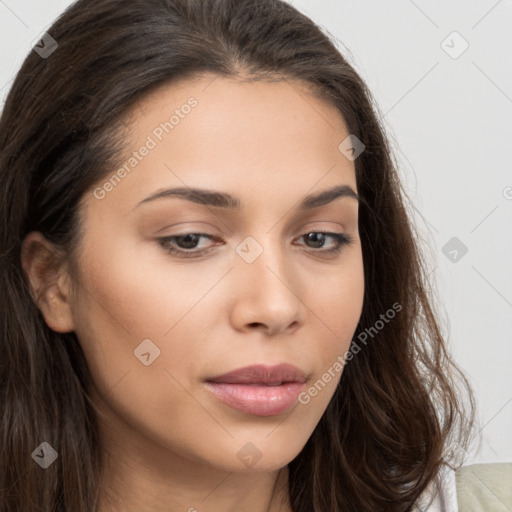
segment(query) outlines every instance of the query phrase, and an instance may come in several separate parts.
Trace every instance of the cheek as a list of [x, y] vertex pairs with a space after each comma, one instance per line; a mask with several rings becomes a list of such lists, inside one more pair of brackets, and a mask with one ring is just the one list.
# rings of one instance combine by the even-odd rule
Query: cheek
[[364, 271], [362, 257], [360, 250], [356, 250], [335, 275], [331, 273], [328, 286], [322, 290], [318, 287], [311, 287], [312, 292], [308, 294], [311, 307], [311, 319], [315, 321], [322, 333], [317, 336], [314, 349], [319, 364], [311, 386], [307, 391], [308, 396], [304, 397], [304, 403], [309, 401], [313, 406], [321, 409], [325, 408], [330, 400], [341, 377], [349, 348], [362, 312], [364, 296]]
[[205, 341], [219, 324], [227, 322], [226, 301], [238, 285], [228, 273], [233, 263], [227, 260], [223, 265], [210, 266], [172, 261], [162, 248], [150, 248], [147, 240], [142, 247], [128, 238], [110, 236], [91, 240], [83, 258], [84, 266], [81, 270], [83, 286], [79, 287], [79, 299], [76, 309], [76, 331], [96, 386], [103, 395], [114, 389], [132, 403], [135, 411], [143, 403], [148, 416], [151, 402], [157, 409], [190, 408], [190, 397], [182, 388], [190, 389], [205, 363], [205, 353], [218, 357], [219, 353], [205, 347]]
[[[199, 272], [192, 265], [171, 263], [164, 250], [155, 243], [153, 248], [148, 241], [138, 244], [131, 242], [127, 237], [99, 247], [99, 242], [91, 243], [86, 266], [82, 271], [85, 290], [79, 312], [91, 317], [93, 310], [102, 321], [112, 324], [112, 328], [130, 335], [132, 339], [161, 338], [181, 322], [187, 322], [187, 314], [195, 308], [223, 273], [224, 269], [216, 269], [207, 273]], [[98, 247], [99, 251], [94, 253], [93, 246]]]
[[[172, 338], [182, 338], [193, 317], [194, 306], [211, 286], [210, 281], [200, 280], [198, 275], [190, 272], [183, 273], [175, 267], [173, 272], [154, 257], [157, 251], [138, 251], [135, 247], [123, 246], [123, 240], [109, 242], [97, 240], [89, 243], [88, 252], [82, 260], [86, 263], [82, 270], [74, 312], [76, 323], [76, 332], [98, 385], [108, 390], [128, 372], [140, 372], [147, 368], [141, 361], [140, 355], [150, 352], [149, 360], [156, 366], [173, 366], [172, 361], [181, 360], [180, 373], [187, 370], [187, 361], [192, 358], [185, 342], [173, 347]], [[153, 373], [146, 372], [142, 378], [151, 380]], [[173, 358], [166, 356], [171, 345], [173, 349]], [[203, 307], [201, 314], [206, 313]]]
[[358, 324], [362, 311], [364, 296], [364, 271], [361, 253], [359, 249], [353, 251], [336, 273], [332, 272], [323, 279], [326, 283], [324, 287], [310, 286], [311, 291], [307, 295], [312, 305], [313, 312], [325, 327], [325, 334], [322, 338], [332, 357], [332, 351], [346, 350]]
[[[224, 268], [206, 275], [174, 265], [166, 265], [164, 257], [155, 258], [153, 251], [125, 251], [106, 246], [87, 259], [87, 267], [82, 269], [82, 282], [76, 307], [76, 332], [85, 355], [95, 386], [118, 418], [122, 418], [142, 432], [150, 432], [163, 443], [168, 435], [184, 439], [191, 435], [190, 421], [199, 428], [209, 417], [192, 397], [189, 390], [201, 357], [201, 336], [196, 335], [215, 323], [219, 317], [212, 302], [214, 295], [208, 293], [225, 272]], [[115, 253], [123, 255], [114, 259], [109, 255]], [[208, 425], [213, 431], [215, 424]]]

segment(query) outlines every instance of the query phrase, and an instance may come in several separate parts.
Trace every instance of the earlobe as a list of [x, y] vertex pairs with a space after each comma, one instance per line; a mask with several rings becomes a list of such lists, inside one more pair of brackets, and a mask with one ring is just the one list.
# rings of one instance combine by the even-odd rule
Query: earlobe
[[59, 250], [39, 232], [31, 232], [25, 238], [22, 245], [22, 266], [35, 303], [42, 313], [48, 326], [54, 331], [63, 333], [74, 331], [74, 325], [71, 304], [71, 279], [65, 259]]

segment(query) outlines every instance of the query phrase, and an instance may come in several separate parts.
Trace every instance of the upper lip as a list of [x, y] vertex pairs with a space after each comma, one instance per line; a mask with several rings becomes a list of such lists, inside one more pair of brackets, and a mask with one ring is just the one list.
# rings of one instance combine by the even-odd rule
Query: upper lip
[[222, 375], [207, 379], [208, 382], [235, 384], [277, 384], [293, 382], [305, 383], [306, 379], [305, 373], [295, 366], [288, 364], [281, 364], [273, 366], [262, 365], [253, 365], [241, 368]]

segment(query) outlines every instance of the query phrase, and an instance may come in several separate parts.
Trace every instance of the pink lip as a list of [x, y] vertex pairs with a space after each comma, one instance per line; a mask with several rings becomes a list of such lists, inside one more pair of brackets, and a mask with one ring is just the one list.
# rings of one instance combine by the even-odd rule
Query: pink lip
[[274, 366], [257, 365], [245, 367], [223, 375], [207, 379], [206, 386], [216, 397], [228, 405], [247, 414], [262, 416], [270, 416], [279, 414], [290, 408], [297, 400], [299, 393], [305, 389], [306, 375], [296, 367], [286, 364]]

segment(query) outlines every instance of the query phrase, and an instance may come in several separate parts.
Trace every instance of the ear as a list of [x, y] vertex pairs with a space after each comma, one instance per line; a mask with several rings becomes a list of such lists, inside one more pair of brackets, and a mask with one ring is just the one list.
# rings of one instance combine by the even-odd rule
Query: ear
[[21, 258], [23, 269], [31, 290], [34, 301], [42, 313], [48, 326], [54, 331], [63, 333], [74, 331], [74, 325], [71, 306], [71, 277], [68, 271], [68, 265], [61, 252], [39, 232], [30, 232], [23, 241]]

